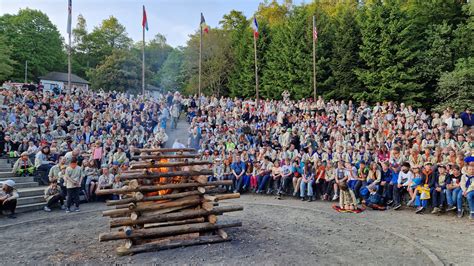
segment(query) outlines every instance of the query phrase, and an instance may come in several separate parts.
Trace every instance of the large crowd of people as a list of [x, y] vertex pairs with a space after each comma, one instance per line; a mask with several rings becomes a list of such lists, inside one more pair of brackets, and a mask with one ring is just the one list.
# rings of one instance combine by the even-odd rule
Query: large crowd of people
[[[272, 194], [281, 199], [293, 196], [308, 201], [319, 200], [338, 201], [340, 209], [353, 210], [366, 206], [376, 209], [400, 209], [403, 204], [416, 207], [416, 213], [424, 213], [429, 207], [435, 215], [445, 211], [456, 211], [459, 218], [464, 215], [464, 201], [470, 209], [470, 219], [474, 218], [474, 117], [469, 108], [460, 114], [448, 109], [441, 114], [392, 102], [380, 103], [370, 106], [364, 102], [358, 103], [320, 99], [292, 101], [286, 93], [283, 101], [263, 100], [257, 103], [251, 100], [209, 97], [184, 97], [177, 93], [169, 93], [156, 98], [111, 92], [97, 92], [80, 89], [68, 93], [58, 94], [14, 88], [0, 91], [0, 152], [11, 157], [18, 157], [13, 169], [15, 175], [37, 175], [41, 183], [49, 185], [45, 191], [46, 212], [56, 205], [68, 211], [79, 211], [80, 192], [90, 201], [96, 199], [95, 190], [122, 186], [119, 176], [122, 169], [127, 168], [134, 147], [162, 147], [168, 140], [166, 128], [175, 129], [181, 113], [185, 114], [190, 125], [188, 143], [176, 145], [194, 148], [202, 153], [202, 159], [213, 163], [214, 174], [210, 179], [233, 180], [233, 185], [227, 190], [242, 193]], [[4, 209], [11, 209], [18, 195], [11, 180], [4, 183], [0, 202], [10, 202]]]
[[191, 99], [185, 99], [190, 123], [188, 146], [204, 152], [203, 158], [214, 163], [215, 179], [233, 180], [233, 186], [228, 189], [237, 192], [253, 192], [263, 194], [273, 194], [281, 199], [285, 194], [309, 201], [317, 200], [339, 201], [339, 207], [345, 210], [355, 210], [362, 205], [382, 210], [390, 207], [398, 211], [405, 201], [407, 206], [414, 206], [417, 213], [423, 213], [431, 206], [433, 214], [439, 214], [443, 211], [456, 211], [459, 218], [464, 215], [463, 201], [467, 200], [470, 211], [470, 219], [474, 218], [474, 117], [469, 108], [460, 114], [448, 109], [441, 114], [392, 102], [380, 103], [370, 106], [362, 101], [358, 106], [352, 102], [319, 99], [315, 101], [309, 100], [291, 101], [286, 93], [283, 101], [267, 100], [259, 102], [236, 99], [211, 97], [201, 99], [201, 108]]

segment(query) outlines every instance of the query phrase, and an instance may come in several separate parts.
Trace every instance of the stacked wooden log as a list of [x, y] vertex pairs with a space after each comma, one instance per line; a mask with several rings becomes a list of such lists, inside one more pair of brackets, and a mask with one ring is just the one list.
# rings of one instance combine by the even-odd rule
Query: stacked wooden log
[[117, 255], [128, 255], [142, 252], [155, 251], [179, 247], [222, 242], [231, 240], [224, 230], [225, 228], [241, 226], [241, 222], [218, 222], [218, 216], [228, 212], [240, 211], [244, 208], [238, 205], [218, 206], [221, 200], [240, 198], [240, 193], [222, 194], [226, 191], [223, 187], [232, 185], [232, 180], [218, 181], [208, 181], [208, 176], [212, 175], [211, 163], [206, 161], [198, 161], [199, 156], [194, 149], [140, 149], [140, 155], [132, 158], [139, 160], [130, 164], [129, 169], [121, 173], [121, 179], [125, 185], [119, 189], [106, 189], [98, 191], [97, 195], [107, 195], [111, 194], [120, 195], [120, 200], [108, 200], [106, 204], [115, 208], [103, 211], [103, 216], [111, 217], [110, 228], [118, 230], [100, 234], [99, 241], [123, 240], [123, 244], [117, 248]]

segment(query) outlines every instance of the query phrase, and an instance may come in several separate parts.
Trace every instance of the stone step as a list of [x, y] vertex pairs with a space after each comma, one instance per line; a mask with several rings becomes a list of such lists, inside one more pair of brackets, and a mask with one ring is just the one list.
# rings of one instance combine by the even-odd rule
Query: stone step
[[7, 172], [0, 172], [0, 178], [11, 178], [13, 175], [11, 171]]
[[16, 189], [27, 188], [37, 187], [39, 186], [38, 182], [23, 182], [19, 183], [16, 183], [15, 186]]
[[38, 195], [38, 196], [25, 197], [21, 198], [23, 197], [18, 198], [18, 204], [16, 205], [20, 206], [32, 204], [39, 203], [44, 203], [45, 201], [44, 197], [42, 195]]
[[0, 172], [12, 172], [12, 169], [14, 168], [10, 167], [0, 167]]
[[45, 190], [47, 186], [36, 186], [38, 187], [34, 187], [18, 189], [19, 196], [22, 197], [26, 197], [39, 196], [44, 195], [44, 190]]
[[43, 202], [41, 203], [35, 203], [18, 206], [16, 209], [16, 213], [22, 213], [34, 211], [42, 210], [46, 204]]
[[34, 177], [32, 176], [21, 176], [23, 177], [18, 177], [4, 178], [0, 178], [0, 182], [1, 182], [11, 179], [13, 180], [17, 183], [32, 182], [34, 182]]

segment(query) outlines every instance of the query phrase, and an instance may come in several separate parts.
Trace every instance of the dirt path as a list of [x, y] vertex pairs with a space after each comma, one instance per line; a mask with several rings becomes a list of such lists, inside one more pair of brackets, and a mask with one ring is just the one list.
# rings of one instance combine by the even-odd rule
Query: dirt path
[[243, 212], [231, 213], [222, 217], [222, 221], [241, 220], [244, 227], [227, 230], [233, 240], [229, 243], [191, 247], [152, 253], [139, 254], [129, 257], [116, 257], [114, 251], [119, 242], [98, 243], [98, 233], [108, 232], [108, 219], [101, 216], [98, 210], [106, 207], [100, 203], [82, 205], [82, 213], [66, 214], [58, 211], [51, 213], [30, 213], [19, 216], [14, 225], [6, 225], [6, 218], [0, 218], [0, 229], [3, 240], [0, 244], [0, 255], [4, 264], [35, 263], [114, 263], [235, 264], [275, 264], [279, 265], [298, 264], [382, 264], [413, 264], [417, 265], [450, 264], [472, 265], [474, 261], [472, 246], [474, 246], [473, 225], [466, 219], [459, 220], [451, 215], [437, 217], [430, 215], [416, 215], [410, 211], [366, 211], [360, 214], [341, 214], [333, 211], [330, 204], [326, 202], [302, 202], [292, 199], [278, 201], [270, 196], [243, 195], [241, 199], [231, 202], [241, 204], [245, 207]]

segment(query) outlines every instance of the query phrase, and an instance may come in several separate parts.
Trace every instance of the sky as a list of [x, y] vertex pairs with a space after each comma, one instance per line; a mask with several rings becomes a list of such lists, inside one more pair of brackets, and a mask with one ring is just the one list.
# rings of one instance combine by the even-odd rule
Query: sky
[[[242, 12], [248, 17], [252, 16], [259, 6], [260, 0], [73, 0], [73, 6], [72, 11], [73, 15], [72, 26], [76, 25], [78, 15], [82, 14], [86, 20], [89, 32], [102, 21], [112, 15], [116, 17], [125, 27], [130, 37], [136, 42], [142, 40], [142, 5], [145, 5], [147, 13], [149, 30], [146, 34], [146, 41], [150, 40], [158, 33], [164, 34], [168, 43], [173, 47], [185, 45], [189, 35], [199, 28], [200, 13], [203, 13], [207, 24], [211, 27], [217, 27], [223, 15], [234, 9]], [[27, 8], [40, 10], [48, 15], [53, 24], [57, 26], [63, 37], [67, 39], [67, 0], [0, 0], [0, 16], [6, 13], [15, 14], [21, 9]], [[303, 1], [293, 1], [298, 3]]]

